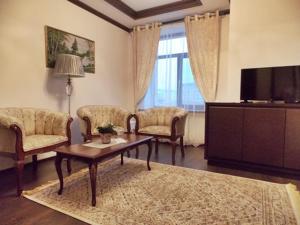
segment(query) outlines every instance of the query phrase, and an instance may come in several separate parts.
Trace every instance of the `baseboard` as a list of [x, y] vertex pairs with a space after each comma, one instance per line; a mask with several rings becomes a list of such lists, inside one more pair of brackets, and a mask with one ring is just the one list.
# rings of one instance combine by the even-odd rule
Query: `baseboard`
[[245, 170], [245, 171], [254, 172], [265, 174], [273, 176], [282, 177], [292, 179], [299, 179], [300, 177], [300, 171], [298, 170], [289, 169], [270, 166], [269, 166], [258, 164], [243, 162], [236, 161], [232, 160], [228, 160], [220, 159], [212, 158], [214, 159], [207, 159], [208, 161], [208, 165], [212, 165], [224, 167], [232, 169]]

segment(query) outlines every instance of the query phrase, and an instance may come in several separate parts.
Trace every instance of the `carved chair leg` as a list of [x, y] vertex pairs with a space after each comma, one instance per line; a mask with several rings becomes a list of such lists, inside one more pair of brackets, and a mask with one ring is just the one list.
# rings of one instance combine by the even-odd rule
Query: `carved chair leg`
[[22, 179], [24, 164], [24, 159], [22, 159], [17, 161], [16, 160], [15, 170], [16, 168], [17, 182], [17, 196], [20, 196], [21, 195], [23, 190], [22, 183]]
[[125, 164], [124, 163], [124, 160], [123, 159], [124, 153], [122, 151], [121, 156], [121, 165]]
[[171, 141], [172, 149], [172, 165], [175, 165], [175, 161], [176, 149], [176, 145], [177, 147], [176, 141]]
[[180, 144], [181, 152], [183, 159], [185, 157], [184, 146], [183, 141], [183, 137], [180, 137]]
[[158, 149], [159, 141], [157, 137], [155, 140], [155, 154], [158, 154]]
[[71, 164], [71, 160], [69, 157], [67, 160], [67, 170], [69, 175], [70, 175], [72, 171]]
[[32, 164], [33, 172], [36, 172], [37, 170], [38, 163], [37, 159], [37, 155], [32, 155]]

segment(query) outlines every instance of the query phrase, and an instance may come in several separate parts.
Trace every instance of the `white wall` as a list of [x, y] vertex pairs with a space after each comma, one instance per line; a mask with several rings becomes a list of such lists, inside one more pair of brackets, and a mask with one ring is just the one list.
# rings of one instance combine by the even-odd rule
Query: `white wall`
[[[65, 0], [1, 0], [0, 11], [0, 66], [1, 70], [0, 79], [0, 107], [21, 106], [38, 107], [67, 112], [67, 101], [65, 93], [65, 80], [61, 80], [51, 76], [52, 69], [47, 69], [45, 63], [45, 37], [44, 26], [48, 25], [95, 41], [96, 74], [86, 74], [86, 78], [73, 79], [74, 90], [71, 101], [72, 116], [76, 118], [76, 109], [82, 105], [91, 104], [113, 104], [122, 106], [130, 110], [133, 110], [133, 98], [132, 79], [129, 73], [130, 64], [129, 57], [129, 34], [122, 30]], [[75, 118], [72, 128], [72, 139], [76, 143], [81, 141], [78, 124]], [[12, 165], [9, 160], [0, 159], [0, 169], [6, 168]]]
[[244, 68], [274, 66], [295, 65], [300, 65], [300, 0], [295, 0], [232, 0], [230, 7], [230, 21], [229, 44], [229, 53], [228, 76], [226, 87], [227, 93], [223, 100], [230, 101], [239, 101], [240, 89], [240, 70]]

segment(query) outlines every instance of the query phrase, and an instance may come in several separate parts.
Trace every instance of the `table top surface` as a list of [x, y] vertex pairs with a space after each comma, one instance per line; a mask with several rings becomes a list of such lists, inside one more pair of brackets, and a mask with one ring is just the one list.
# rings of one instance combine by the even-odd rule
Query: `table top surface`
[[[120, 153], [124, 150], [138, 145], [146, 142], [152, 139], [153, 138], [152, 136], [148, 136], [131, 134], [124, 134], [117, 137], [122, 138], [128, 142], [124, 143], [118, 144], [112, 146], [100, 149], [100, 148], [85, 146], [83, 144], [91, 143], [89, 142], [81, 144], [76, 144], [68, 146], [63, 146], [56, 149], [55, 152], [64, 154], [65, 155], [78, 157], [82, 158], [93, 159], [108, 157], [115, 154]], [[100, 142], [100, 138], [92, 138], [94, 139], [90, 142]]]

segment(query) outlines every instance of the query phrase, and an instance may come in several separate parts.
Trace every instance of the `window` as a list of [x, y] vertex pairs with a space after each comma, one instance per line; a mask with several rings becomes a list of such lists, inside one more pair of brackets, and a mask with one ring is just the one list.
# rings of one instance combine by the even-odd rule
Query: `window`
[[152, 107], [169, 106], [176, 106], [185, 108], [190, 111], [200, 111], [204, 110], [204, 101], [195, 83], [191, 69], [187, 51], [187, 44], [185, 34], [183, 29], [179, 30], [167, 29], [169, 30], [162, 30], [158, 50], [158, 54], [151, 83], [146, 95], [139, 107], [143, 109]]

